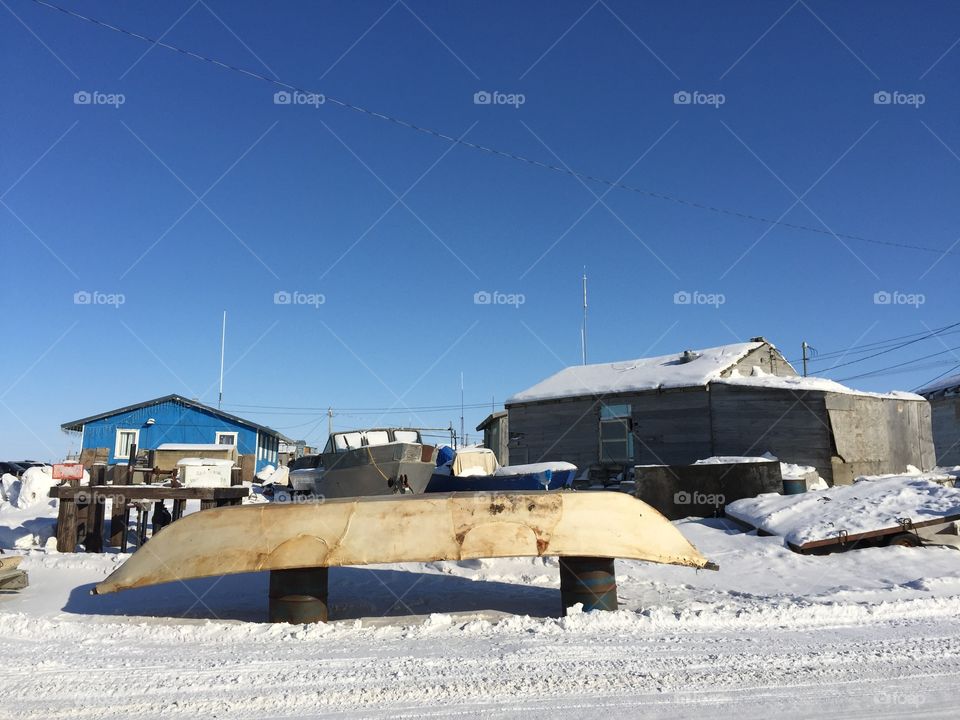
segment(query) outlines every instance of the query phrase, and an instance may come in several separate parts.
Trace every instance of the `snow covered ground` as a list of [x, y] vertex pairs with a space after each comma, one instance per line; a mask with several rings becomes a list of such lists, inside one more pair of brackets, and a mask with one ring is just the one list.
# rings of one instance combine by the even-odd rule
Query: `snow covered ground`
[[518, 559], [331, 569], [331, 624], [300, 626], [266, 624], [266, 573], [206, 579], [95, 597], [88, 592], [125, 558], [119, 555], [62, 554], [38, 548], [26, 552], [31, 587], [19, 593], [0, 597], [0, 715], [16, 718], [137, 718], [182, 717], [300, 718], [326, 714], [347, 717], [701, 717], [735, 713], [739, 718], [808, 717], [829, 713], [851, 717], [956, 716], [956, 684], [960, 674], [960, 552], [946, 548], [875, 548], [822, 557], [801, 556], [784, 548], [782, 539], [742, 533], [720, 520], [678, 522], [678, 526], [721, 570], [715, 573], [636, 562], [617, 562], [621, 611], [560, 616], [556, 560]]

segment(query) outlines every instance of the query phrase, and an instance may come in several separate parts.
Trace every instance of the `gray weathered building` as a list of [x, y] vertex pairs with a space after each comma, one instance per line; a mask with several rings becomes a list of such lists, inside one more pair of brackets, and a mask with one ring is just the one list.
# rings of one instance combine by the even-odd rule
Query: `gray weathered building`
[[938, 464], [942, 466], [951, 466], [960, 465], [960, 375], [954, 375], [935, 382], [919, 390], [920, 394], [927, 398], [931, 406], [933, 440]]
[[854, 391], [830, 380], [800, 377], [777, 349], [760, 337], [750, 342], [633, 361], [570, 367], [507, 400], [511, 464], [561, 460], [571, 462], [601, 478], [637, 464], [684, 464], [717, 455], [748, 456], [771, 452], [784, 462], [814, 466], [829, 482], [850, 483], [857, 475], [904, 471], [908, 463], [926, 470], [934, 465], [929, 404], [922, 397], [908, 393], [874, 394]]

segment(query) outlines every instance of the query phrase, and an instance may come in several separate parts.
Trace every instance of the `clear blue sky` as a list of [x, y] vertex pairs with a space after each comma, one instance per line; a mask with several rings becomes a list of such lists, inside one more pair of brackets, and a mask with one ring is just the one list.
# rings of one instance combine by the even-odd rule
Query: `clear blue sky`
[[[276, 87], [80, 21], [25, 0], [2, 0], [0, 133], [0, 253], [3, 259], [0, 455], [57, 458], [72, 446], [59, 423], [173, 391], [216, 404], [221, 311], [229, 311], [224, 406], [294, 436], [323, 442], [327, 423], [319, 411], [260, 411], [239, 406], [397, 408], [400, 413], [336, 416], [337, 427], [390, 423], [445, 426], [459, 411], [411, 412], [403, 408], [458, 404], [461, 371], [467, 404], [496, 403], [580, 358], [580, 276], [585, 265], [590, 279], [589, 360], [601, 362], [730, 343], [763, 334], [794, 359], [804, 338], [823, 353], [956, 323], [956, 255], [943, 256], [767, 225], [594, 184], [459, 146], [342, 107], [274, 104]], [[750, 3], [510, 2], [118, 2], [59, 0], [78, 12], [318, 92], [485, 145], [696, 202], [881, 241], [948, 249], [960, 238], [959, 9], [953, 2], [754, 2]], [[836, 379], [935, 353], [939, 365], [849, 382], [869, 390], [910, 389], [960, 362], [960, 334], [947, 335], [825, 374]], [[275, 292], [323, 294], [322, 306], [274, 304]], [[474, 304], [480, 291], [523, 294], [522, 306]], [[474, 104], [477, 91], [523, 94], [523, 105]], [[723, 305], [675, 304], [676, 292], [722, 294]], [[123, 94], [123, 105], [74, 103], [77, 92]], [[923, 294], [923, 304], [876, 304], [877, 292]], [[682, 91], [723, 95], [722, 105], [674, 103]], [[74, 303], [83, 291], [123, 295], [123, 305]], [[880, 91], [923, 95], [923, 105], [873, 102]], [[466, 411], [470, 430], [490, 407]], [[838, 358], [813, 364], [825, 372]]]

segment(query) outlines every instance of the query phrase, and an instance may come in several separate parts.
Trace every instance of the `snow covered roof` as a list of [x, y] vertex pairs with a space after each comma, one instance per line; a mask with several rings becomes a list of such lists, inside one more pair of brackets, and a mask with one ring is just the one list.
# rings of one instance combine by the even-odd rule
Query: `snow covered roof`
[[960, 373], [939, 379], [918, 390], [919, 394], [926, 396], [947, 390], [960, 388]]
[[555, 399], [705, 386], [713, 382], [742, 386], [775, 388], [806, 392], [815, 391], [906, 400], [924, 400], [920, 395], [907, 392], [875, 393], [856, 390], [826, 378], [771, 375], [758, 366], [751, 368], [734, 368], [737, 364], [752, 351], [764, 346], [764, 342], [757, 341], [728, 345], [670, 355], [612, 363], [572, 366], [507, 399], [507, 405]]
[[737, 368], [727, 377], [716, 379], [719, 383], [742, 386], [761, 387], [795, 390], [801, 392], [818, 391], [872, 397], [889, 398], [920, 401], [925, 398], [917, 394], [901, 391], [895, 391], [887, 393], [880, 393], [856, 390], [826, 378], [795, 376], [776, 376], [766, 373], [759, 368], [754, 367], [751, 375], [742, 375]]
[[661, 389], [704, 386], [711, 381], [720, 378], [722, 373], [732, 367], [750, 352], [761, 347], [763, 342], [749, 342], [704, 349], [687, 354], [683, 353], [620, 362], [574, 366], [565, 369], [529, 388], [510, 397], [505, 404], [512, 404], [562, 398], [629, 392], [640, 392]]
[[170, 402], [199, 410], [246, 426], [288, 442], [292, 442], [280, 433], [273, 429], [261, 424], [248, 420], [201, 403], [196, 400], [188, 399], [177, 394], [172, 394], [145, 401], [70, 422], [61, 425], [61, 430], [79, 432], [83, 430], [84, 425], [106, 418], [147, 407]]

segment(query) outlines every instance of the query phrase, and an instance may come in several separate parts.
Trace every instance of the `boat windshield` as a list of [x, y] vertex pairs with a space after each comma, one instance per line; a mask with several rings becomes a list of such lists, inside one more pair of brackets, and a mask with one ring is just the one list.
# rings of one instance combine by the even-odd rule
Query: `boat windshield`
[[389, 444], [392, 442], [421, 443], [419, 432], [415, 430], [368, 430], [337, 433], [329, 438], [324, 451], [326, 453], [336, 452], [341, 453], [367, 446], [377, 446]]
[[377, 430], [379, 431], [369, 431], [364, 434], [365, 444], [372, 446], [388, 444], [390, 441], [388, 432], [384, 430], [383, 431]]

